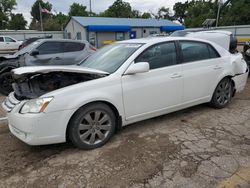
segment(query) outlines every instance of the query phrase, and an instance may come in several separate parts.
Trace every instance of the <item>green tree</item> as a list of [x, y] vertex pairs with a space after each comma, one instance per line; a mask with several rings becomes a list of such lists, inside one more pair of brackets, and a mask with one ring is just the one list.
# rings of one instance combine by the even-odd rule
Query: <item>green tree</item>
[[[32, 16], [34, 20], [39, 22], [40, 20], [40, 14], [39, 3], [41, 6], [41, 8], [45, 8], [50, 11], [52, 10], [52, 4], [51, 4], [48, 2], [43, 2], [43, 0], [36, 0], [31, 9], [31, 16]], [[50, 15], [46, 13], [42, 13], [42, 18], [45, 19], [49, 17]]]
[[[40, 12], [39, 3], [41, 7], [41, 8], [45, 8], [49, 11], [53, 10], [52, 9], [52, 4], [51, 4], [48, 2], [44, 2], [41, 0], [36, 0], [31, 9], [32, 20], [30, 25], [30, 29], [38, 30], [41, 29], [40, 20]], [[46, 20], [46, 19], [50, 18], [52, 15], [46, 13], [42, 13], [43, 24]]]
[[11, 16], [11, 18], [8, 24], [8, 29], [15, 30], [22, 30], [26, 29], [27, 22], [23, 16], [23, 14], [11, 14], [10, 18]]
[[125, 18], [129, 18], [134, 17], [134, 14], [132, 9], [129, 3], [127, 2], [125, 2], [121, 0], [117, 0], [110, 6], [109, 7], [109, 8], [103, 12], [99, 14], [99, 16], [104, 17], [110, 17]]
[[0, 0], [0, 29], [6, 29], [7, 27], [7, 26], [11, 12], [14, 8], [14, 7], [16, 4], [16, 0]]
[[221, 9], [221, 14], [220, 18], [219, 25], [245, 25], [250, 24], [250, 13], [249, 15], [250, 9], [250, 0], [232, 0], [228, 6]]
[[163, 19], [172, 20], [173, 19], [173, 15], [172, 17], [171, 14], [170, 9], [165, 7], [161, 7], [160, 9], [159, 7], [157, 14], [155, 16], [156, 19]]
[[73, 3], [70, 7], [69, 14], [69, 16], [88, 16], [89, 14], [88, 10], [87, 12], [87, 7], [77, 3]]
[[196, 0], [191, 0], [193, 1], [189, 2], [188, 7], [186, 13], [185, 23], [186, 27], [202, 27], [202, 23], [207, 19], [210, 18], [216, 18], [216, 13], [217, 11], [215, 3], [211, 0], [207, 1], [201, 0], [194, 1]]
[[144, 12], [141, 16], [141, 18], [147, 19], [152, 18], [151, 14], [147, 12]]
[[187, 1], [184, 3], [179, 2], [175, 3], [175, 4], [173, 8], [173, 9], [175, 13], [174, 14], [174, 18], [179, 21], [179, 22], [183, 24], [184, 22], [184, 20], [186, 16], [188, 5], [188, 1]]
[[53, 18], [58, 25], [61, 26], [56, 30], [63, 30], [64, 26], [69, 18], [69, 16], [65, 15], [61, 12], [59, 12], [59, 13], [53, 16]]

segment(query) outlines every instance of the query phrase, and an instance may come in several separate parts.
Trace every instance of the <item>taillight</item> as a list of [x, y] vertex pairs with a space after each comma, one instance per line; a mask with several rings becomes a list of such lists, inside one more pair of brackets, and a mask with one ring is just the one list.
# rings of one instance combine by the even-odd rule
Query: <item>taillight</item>
[[90, 49], [94, 51], [98, 50], [95, 48], [96, 47], [90, 46]]

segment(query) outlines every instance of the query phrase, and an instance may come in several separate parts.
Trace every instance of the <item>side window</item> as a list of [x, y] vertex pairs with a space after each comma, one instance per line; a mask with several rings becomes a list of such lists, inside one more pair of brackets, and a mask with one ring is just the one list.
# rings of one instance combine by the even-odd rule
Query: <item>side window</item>
[[64, 52], [71, 52], [82, 51], [84, 49], [85, 45], [86, 44], [81, 43], [71, 42], [65, 42], [64, 45]]
[[0, 42], [4, 42], [4, 38], [2, 37], [0, 37]]
[[163, 43], [155, 45], [147, 49], [141, 54], [139, 55], [135, 61], [136, 62], [148, 62], [150, 66], [150, 69], [155, 69], [159, 68], [173, 65], [177, 64], [177, 61], [175, 43], [173, 42], [169, 42], [167, 43]]
[[208, 47], [209, 46], [205, 43], [198, 42], [186, 41], [180, 41], [181, 48], [183, 56], [183, 62], [190, 62], [197, 61], [201, 60], [210, 59], [210, 55]]
[[63, 43], [59, 42], [46, 42], [42, 44], [36, 49], [38, 50], [40, 55], [51, 54], [59, 53], [63, 53]]
[[16, 41], [9, 37], [5, 37], [5, 42], [16, 42]]
[[210, 55], [210, 58], [219, 58], [220, 56], [218, 52], [212, 47], [209, 45], [208, 46], [209, 51]]

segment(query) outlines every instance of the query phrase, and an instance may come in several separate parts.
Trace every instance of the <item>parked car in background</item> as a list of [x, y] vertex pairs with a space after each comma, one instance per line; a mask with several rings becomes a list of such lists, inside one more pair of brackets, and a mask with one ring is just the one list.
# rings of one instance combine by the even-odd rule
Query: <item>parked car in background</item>
[[195, 38], [208, 40], [216, 43], [221, 46], [227, 50], [231, 53], [237, 53], [237, 38], [234, 36], [233, 36], [232, 32], [220, 30], [204, 29], [188, 29], [186, 30], [176, 31], [171, 34], [170, 36], [175, 37], [191, 37]]
[[24, 67], [13, 70], [14, 90], [1, 105], [8, 113], [9, 130], [18, 138], [29, 145], [39, 145], [65, 142], [68, 138], [76, 146], [82, 149], [92, 149], [102, 146], [112, 137], [116, 130], [122, 126], [203, 103], [209, 103], [216, 108], [222, 108], [228, 105], [235, 93], [243, 90], [247, 81], [248, 69], [246, 63], [242, 58], [242, 54], [232, 54], [222, 47], [213, 42], [200, 39], [177, 37], [151, 37], [151, 38], [128, 40], [112, 44], [104, 47], [77, 66], [60, 66]]
[[0, 66], [2, 62], [8, 62], [15, 61], [21, 56], [25, 54], [30, 52], [38, 43], [37, 41], [34, 42], [24, 48], [22, 48], [13, 54], [11, 55], [7, 55], [0, 57]]
[[12, 81], [11, 76], [11, 70], [15, 68], [26, 66], [31, 66], [66, 65], [71, 65], [76, 64], [80, 62], [96, 51], [96, 49], [90, 45], [87, 41], [80, 41], [64, 39], [39, 39], [39, 40], [26, 47], [22, 49], [14, 55], [9, 58], [1, 63], [0, 64], [0, 93], [6, 95], [13, 90], [11, 85]]
[[17, 50], [21, 48], [22, 41], [18, 41], [15, 39], [9, 36], [0, 36], [0, 54], [8, 54], [16, 52]]
[[40, 39], [44, 39], [48, 38], [46, 39], [52, 38], [52, 35], [48, 35], [50, 36], [40, 37], [33, 37], [25, 40], [21, 45], [20, 49], [21, 49], [28, 46], [29, 45], [34, 42]]

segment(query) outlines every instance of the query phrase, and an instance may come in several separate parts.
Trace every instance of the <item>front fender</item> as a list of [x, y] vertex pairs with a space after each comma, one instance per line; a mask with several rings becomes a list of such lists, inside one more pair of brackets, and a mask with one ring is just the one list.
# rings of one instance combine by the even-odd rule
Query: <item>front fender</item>
[[122, 117], [124, 116], [124, 112], [122, 94], [122, 90], [120, 78], [115, 79], [107, 77], [102, 78], [75, 85], [60, 89], [54, 92], [48, 93], [40, 97], [47, 97], [52, 96], [55, 98], [51, 102], [46, 109], [46, 112], [51, 112], [63, 110], [70, 110], [74, 109], [74, 111], [78, 110], [81, 107], [89, 103], [101, 101], [109, 103], [113, 105], [117, 110]]

